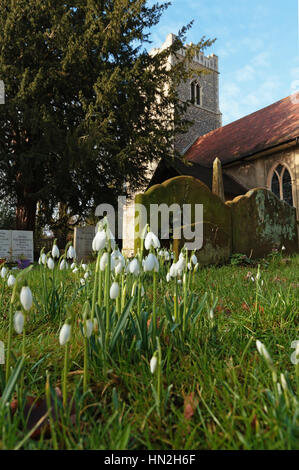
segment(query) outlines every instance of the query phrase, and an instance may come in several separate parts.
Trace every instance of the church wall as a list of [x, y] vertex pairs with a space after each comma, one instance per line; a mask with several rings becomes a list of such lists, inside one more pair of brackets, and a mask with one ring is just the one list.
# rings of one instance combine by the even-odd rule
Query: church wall
[[249, 162], [249, 161], [230, 167], [224, 167], [225, 173], [233, 177], [242, 184], [249, 189], [252, 189], [258, 187], [267, 187], [269, 190], [271, 186], [271, 179], [273, 170], [278, 164], [286, 165], [291, 175], [292, 180], [293, 196], [294, 205], [297, 210], [297, 218], [299, 221], [299, 148], [294, 147], [290, 149], [274, 153], [273, 155], [261, 157], [259, 159]]

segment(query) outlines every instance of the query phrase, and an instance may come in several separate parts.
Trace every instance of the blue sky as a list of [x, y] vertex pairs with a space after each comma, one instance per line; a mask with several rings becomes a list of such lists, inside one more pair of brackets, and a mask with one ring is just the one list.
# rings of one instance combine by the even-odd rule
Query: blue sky
[[220, 67], [220, 107], [223, 114], [223, 125], [233, 121], [264, 107], [289, 95], [299, 88], [298, 0], [173, 0], [171, 5], [163, 15], [160, 22], [152, 31], [152, 47], [159, 47], [170, 32], [177, 33], [179, 29], [193, 19], [194, 23], [192, 30], [188, 31], [187, 41], [196, 43], [204, 35], [211, 38], [217, 37], [217, 41], [206, 54], [213, 53], [219, 55]]

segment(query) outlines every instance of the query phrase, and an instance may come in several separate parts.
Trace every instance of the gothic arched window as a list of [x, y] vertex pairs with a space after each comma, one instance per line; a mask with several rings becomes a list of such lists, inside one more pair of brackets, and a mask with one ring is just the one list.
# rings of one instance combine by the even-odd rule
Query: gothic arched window
[[191, 84], [191, 101], [192, 103], [197, 105], [201, 105], [201, 89], [199, 85], [196, 81], [193, 81]]
[[289, 205], [293, 206], [292, 183], [291, 176], [286, 166], [279, 164], [274, 170], [271, 182], [271, 190], [276, 196], [282, 200], [286, 201]]

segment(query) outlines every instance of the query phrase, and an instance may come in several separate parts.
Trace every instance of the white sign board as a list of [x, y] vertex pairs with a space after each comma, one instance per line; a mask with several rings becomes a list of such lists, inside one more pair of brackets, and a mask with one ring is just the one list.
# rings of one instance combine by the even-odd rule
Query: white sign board
[[88, 226], [84, 227], [75, 227], [74, 238], [74, 246], [76, 253], [76, 257], [78, 261], [85, 260], [92, 255], [92, 242], [95, 235], [95, 226]]
[[33, 231], [5, 230], [0, 230], [0, 258], [4, 258], [7, 260], [16, 261], [20, 259], [27, 259], [32, 262], [34, 261], [33, 248]]

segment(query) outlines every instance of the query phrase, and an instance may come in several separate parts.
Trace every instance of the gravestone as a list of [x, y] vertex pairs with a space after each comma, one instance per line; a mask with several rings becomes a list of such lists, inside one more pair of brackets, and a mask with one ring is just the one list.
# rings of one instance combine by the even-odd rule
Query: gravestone
[[79, 261], [83, 260], [86, 261], [91, 257], [92, 253], [92, 242], [94, 238], [95, 234], [96, 226], [86, 226], [84, 227], [75, 227], [74, 236], [74, 246], [76, 253], [76, 259]]
[[[232, 229], [231, 222], [231, 210], [217, 195], [213, 194], [207, 186], [199, 180], [191, 176], [179, 176], [168, 180], [161, 184], [153, 186], [149, 190], [142, 194], [138, 194], [135, 198], [135, 204], [141, 204], [147, 209], [147, 221], [150, 225], [150, 206], [154, 204], [158, 205], [165, 204], [169, 207], [173, 204], [178, 204], [182, 209], [184, 205], [190, 205], [191, 211], [191, 224], [188, 226], [182, 226], [183, 230], [186, 227], [193, 232], [198, 224], [202, 224], [203, 240], [203, 247], [196, 252], [196, 254], [201, 265], [220, 264], [228, 260], [231, 254], [231, 247], [232, 243], [231, 238]], [[173, 235], [173, 248], [177, 255], [187, 240]], [[139, 225], [144, 226], [145, 223], [144, 216], [136, 210], [135, 215], [135, 232], [140, 231]], [[195, 204], [203, 205], [203, 221], [199, 221], [195, 220]], [[135, 242], [135, 250], [137, 251], [140, 246], [141, 242], [140, 238], [136, 237]]]
[[250, 191], [245, 195], [239, 196], [232, 201], [227, 202], [226, 205], [230, 207], [232, 211], [233, 252], [245, 254], [254, 258], [264, 257], [274, 249], [281, 249], [284, 245], [287, 253], [293, 253], [298, 251], [298, 240], [296, 216], [296, 209], [285, 202], [279, 199], [270, 191], [264, 188], [257, 188]]
[[33, 249], [33, 231], [4, 230], [0, 230], [0, 258], [9, 261], [16, 261], [22, 259], [27, 259], [31, 261], [29, 262], [34, 262]]

